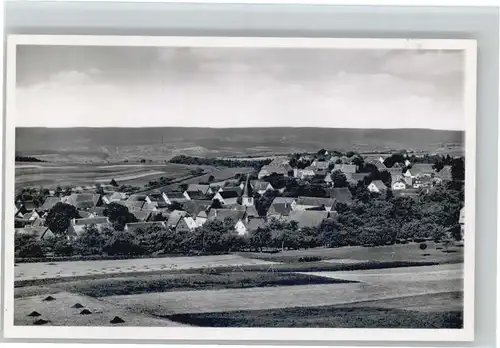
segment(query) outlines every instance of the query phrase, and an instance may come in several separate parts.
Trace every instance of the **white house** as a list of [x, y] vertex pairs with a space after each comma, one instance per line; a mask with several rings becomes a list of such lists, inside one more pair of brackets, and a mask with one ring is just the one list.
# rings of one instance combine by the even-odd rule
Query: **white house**
[[245, 235], [248, 233], [247, 228], [242, 220], [241, 219], [237, 221], [234, 228], [235, 228], [235, 230], [238, 234], [239, 235]]
[[387, 191], [387, 186], [380, 180], [374, 180], [369, 184], [367, 188], [370, 192], [381, 193]]
[[406, 189], [407, 186], [405, 181], [404, 179], [400, 179], [392, 183], [392, 189], [395, 190], [402, 190]]
[[257, 192], [261, 195], [262, 195], [267, 191], [273, 191], [274, 189], [274, 187], [268, 182], [260, 180], [254, 180], [250, 181], [251, 188], [255, 191], [253, 192]]
[[253, 219], [248, 219], [246, 222], [242, 220], [240, 220], [236, 223], [235, 227], [235, 231], [240, 235], [246, 235], [252, 232], [257, 230], [260, 226], [260, 228], [264, 228], [266, 224], [266, 220], [262, 218], [251, 218]]
[[295, 168], [294, 171], [294, 177], [297, 178], [304, 180], [305, 179], [311, 178], [315, 176], [315, 168], [310, 166], [303, 169], [299, 169]]
[[164, 193], [163, 191], [162, 196], [166, 204], [171, 204], [175, 201], [180, 203], [188, 201], [189, 199], [184, 196], [184, 194], [180, 192], [169, 192], [168, 195], [165, 191]]

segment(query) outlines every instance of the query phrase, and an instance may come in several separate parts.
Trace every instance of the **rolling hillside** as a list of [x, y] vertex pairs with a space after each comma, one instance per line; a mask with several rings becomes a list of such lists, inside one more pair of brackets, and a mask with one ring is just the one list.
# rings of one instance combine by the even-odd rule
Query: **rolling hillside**
[[23, 155], [41, 156], [49, 161], [121, 161], [125, 159], [133, 160], [143, 158], [158, 160], [167, 160], [173, 156], [180, 154], [200, 156], [218, 156], [261, 155], [282, 153], [316, 151], [321, 148], [344, 150], [356, 150], [362, 152], [404, 149], [434, 152], [460, 152], [463, 147], [464, 132], [426, 129], [350, 129], [328, 128], [230, 128], [223, 129], [208, 128], [159, 128], [17, 128], [16, 133], [16, 153]]

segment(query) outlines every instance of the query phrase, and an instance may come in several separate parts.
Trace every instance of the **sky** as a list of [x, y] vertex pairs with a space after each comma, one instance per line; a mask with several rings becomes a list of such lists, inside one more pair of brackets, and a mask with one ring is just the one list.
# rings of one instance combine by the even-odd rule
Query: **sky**
[[459, 51], [415, 50], [252, 48], [99, 47], [80, 46], [17, 46], [16, 94], [16, 118], [18, 127], [139, 127], [143, 126], [210, 127], [324, 127], [347, 128], [422, 128], [464, 130], [465, 122], [463, 107], [464, 53]]

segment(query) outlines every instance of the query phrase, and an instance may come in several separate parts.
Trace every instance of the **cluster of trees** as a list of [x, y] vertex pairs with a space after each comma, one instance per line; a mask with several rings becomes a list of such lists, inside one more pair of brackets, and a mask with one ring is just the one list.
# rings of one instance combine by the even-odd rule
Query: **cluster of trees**
[[213, 158], [205, 158], [195, 157], [183, 155], [178, 155], [180, 156], [176, 156], [169, 161], [171, 163], [191, 165], [206, 165], [228, 167], [234, 168], [235, 167], [251, 167], [260, 169], [263, 166], [268, 164], [273, 160], [269, 159], [243, 160], [237, 160], [233, 159], [229, 160]]
[[173, 179], [168, 177], [161, 177], [156, 180], [152, 180], [148, 182], [147, 187], [152, 187], [163, 186], [167, 185], [171, 183]]
[[47, 162], [45, 161], [34, 157], [26, 156], [20, 156], [16, 155], [15, 157], [15, 161], [18, 162]]
[[376, 194], [358, 194], [353, 204], [349, 206], [343, 205], [337, 208], [339, 214], [338, 219], [330, 230], [332, 234], [332, 238], [327, 245], [334, 247], [348, 245], [381, 245], [390, 244], [403, 240], [411, 240], [418, 241], [428, 239], [441, 240], [450, 236], [460, 240], [459, 214], [464, 202], [460, 198], [460, 192], [443, 186], [428, 194], [422, 193], [418, 200], [408, 197], [393, 197], [389, 194], [385, 196]]

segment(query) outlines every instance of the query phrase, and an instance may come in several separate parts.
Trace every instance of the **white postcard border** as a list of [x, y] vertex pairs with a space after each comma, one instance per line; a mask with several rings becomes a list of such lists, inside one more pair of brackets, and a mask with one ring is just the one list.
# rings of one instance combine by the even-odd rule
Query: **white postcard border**
[[48, 45], [156, 47], [169, 46], [185, 47], [320, 48], [353, 49], [410, 49], [463, 50], [465, 54], [464, 115], [466, 119], [466, 138], [465, 142], [466, 170], [465, 192], [467, 199], [465, 210], [465, 228], [467, 232], [464, 238], [464, 329], [336, 329], [296, 328], [235, 328], [137, 327], [91, 327], [54, 327], [14, 326], [14, 233], [5, 233], [4, 267], [4, 333], [7, 338], [93, 339], [184, 340], [198, 341], [202, 340], [267, 341], [366, 341], [435, 342], [439, 341], [456, 342], [472, 341], [474, 337], [474, 312], [475, 214], [476, 103], [477, 45], [475, 40], [431, 39], [395, 39], [293, 38], [219, 37], [99, 36], [41, 35], [13, 35], [8, 37], [7, 51], [6, 94], [5, 192], [4, 208], [5, 212], [4, 231], [14, 231], [14, 220], [7, 217], [14, 215], [13, 206], [8, 202], [14, 202], [15, 166], [15, 99], [16, 77], [16, 45]]

